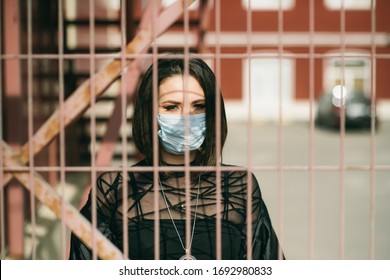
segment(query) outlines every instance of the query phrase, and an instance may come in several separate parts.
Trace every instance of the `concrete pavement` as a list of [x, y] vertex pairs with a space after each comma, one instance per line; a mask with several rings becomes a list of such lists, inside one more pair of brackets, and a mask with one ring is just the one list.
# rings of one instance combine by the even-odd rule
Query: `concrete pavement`
[[[338, 131], [315, 129], [312, 141], [308, 123], [285, 123], [281, 129], [273, 123], [253, 123], [253, 132], [252, 148], [248, 154], [248, 127], [246, 123], [230, 122], [228, 138], [225, 147], [223, 158], [225, 163], [248, 166], [247, 154], [251, 155], [254, 166], [264, 167], [263, 170], [255, 172], [275, 228], [283, 246], [287, 259], [309, 259], [311, 255], [315, 259], [370, 259], [370, 242], [374, 241], [374, 259], [390, 259], [390, 172], [386, 170], [377, 170], [373, 172], [361, 170], [361, 166], [369, 166], [372, 160], [377, 166], [390, 165], [390, 122], [383, 122], [373, 138], [369, 131], [347, 131], [344, 139], [340, 138]], [[36, 259], [61, 259], [64, 255], [63, 251], [69, 232], [65, 236], [61, 236], [61, 225], [44, 205], [39, 205], [37, 209]], [[67, 174], [66, 198], [77, 206], [80, 199], [80, 191], [88, 181], [88, 174]], [[31, 227], [26, 223], [26, 258], [31, 258]], [[330, 167], [330, 171], [314, 171], [311, 177], [307, 167], [312, 159], [314, 166]], [[342, 173], [336, 168], [341, 160], [348, 170]], [[280, 173], [273, 167], [291, 168]], [[370, 204], [371, 193], [375, 194], [375, 204]], [[376, 153], [370, 152], [373, 147]]]

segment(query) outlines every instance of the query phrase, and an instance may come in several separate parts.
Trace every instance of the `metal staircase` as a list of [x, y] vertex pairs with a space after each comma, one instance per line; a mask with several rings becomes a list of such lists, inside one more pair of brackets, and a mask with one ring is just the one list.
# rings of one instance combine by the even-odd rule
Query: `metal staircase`
[[[115, 104], [121, 106], [115, 100], [120, 99], [121, 89], [121, 79], [117, 79], [106, 91], [98, 101], [97, 99], [93, 109], [89, 108], [77, 122], [72, 127], [69, 131], [67, 139], [68, 145], [74, 147], [73, 151], [67, 154], [67, 159], [71, 164], [82, 165], [91, 165], [91, 137], [95, 137], [95, 156], [99, 153], [102, 143], [107, 132], [107, 127], [115, 106]], [[70, 94], [91, 76], [89, 55], [91, 51], [90, 44], [90, 10], [88, 6], [82, 6], [82, 1], [75, 6], [66, 6], [64, 20], [64, 54], [81, 55], [82, 59], [71, 59], [67, 60], [65, 77], [66, 81], [66, 93]], [[96, 1], [94, 9], [95, 18], [94, 21], [94, 36], [95, 40], [94, 49], [95, 54], [116, 54], [120, 51], [121, 39], [121, 28], [119, 0], [117, 0], [108, 5], [108, 1]], [[112, 135], [115, 139], [115, 148], [113, 154], [108, 154], [104, 165], [121, 165], [122, 161], [121, 138], [119, 131], [116, 136]], [[128, 113], [128, 120], [126, 127], [128, 147], [127, 152], [127, 161], [133, 161], [135, 157], [136, 152], [132, 143], [131, 129], [131, 115]], [[110, 58], [103, 58], [95, 57], [95, 71], [101, 68], [101, 66], [111, 60]], [[92, 134], [91, 118], [94, 114], [95, 125], [95, 132]], [[129, 31], [127, 36], [131, 36], [132, 29], [129, 25]], [[130, 6], [127, 11], [130, 15]]]

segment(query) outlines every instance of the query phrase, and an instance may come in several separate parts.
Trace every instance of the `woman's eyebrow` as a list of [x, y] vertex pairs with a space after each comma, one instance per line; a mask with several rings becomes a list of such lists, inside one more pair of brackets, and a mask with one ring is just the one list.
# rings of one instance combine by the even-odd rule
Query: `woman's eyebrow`
[[161, 104], [169, 103], [172, 104], [181, 104], [181, 102], [173, 100], [166, 100], [160, 103]]
[[196, 103], [205, 102], [205, 98], [200, 98], [202, 99], [198, 99], [191, 102], [193, 103]]

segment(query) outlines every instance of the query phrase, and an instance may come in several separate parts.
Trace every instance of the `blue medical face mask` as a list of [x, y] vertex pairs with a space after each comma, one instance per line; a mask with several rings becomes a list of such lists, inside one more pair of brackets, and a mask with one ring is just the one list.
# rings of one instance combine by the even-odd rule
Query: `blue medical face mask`
[[205, 138], [206, 122], [206, 113], [190, 115], [188, 117], [188, 135], [185, 136], [186, 129], [185, 124], [186, 121], [184, 116], [182, 115], [158, 114], [158, 122], [160, 129], [158, 132], [158, 135], [161, 141], [163, 148], [168, 152], [176, 155], [185, 153], [185, 145], [188, 145], [188, 150], [193, 151], [197, 150], [202, 144]]

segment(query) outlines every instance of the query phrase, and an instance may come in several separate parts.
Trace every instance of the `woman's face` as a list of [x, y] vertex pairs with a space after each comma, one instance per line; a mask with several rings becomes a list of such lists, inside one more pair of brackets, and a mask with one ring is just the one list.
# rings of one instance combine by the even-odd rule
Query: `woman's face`
[[159, 104], [158, 113], [161, 114], [187, 115], [205, 113], [205, 95], [203, 90], [198, 81], [194, 77], [188, 76], [186, 82], [184, 76], [181, 75], [177, 75], [168, 78], [161, 83], [159, 87]]
[[[203, 90], [198, 81], [193, 76], [188, 76], [187, 80], [181, 75], [176, 75], [166, 79], [160, 84], [159, 89], [158, 114], [183, 115], [191, 115], [205, 113], [205, 95]], [[163, 161], [170, 164], [184, 164], [184, 155], [178, 154], [180, 155], [173, 154], [167, 151], [163, 148], [160, 149]], [[194, 160], [198, 151], [196, 150], [190, 152], [190, 161]]]

